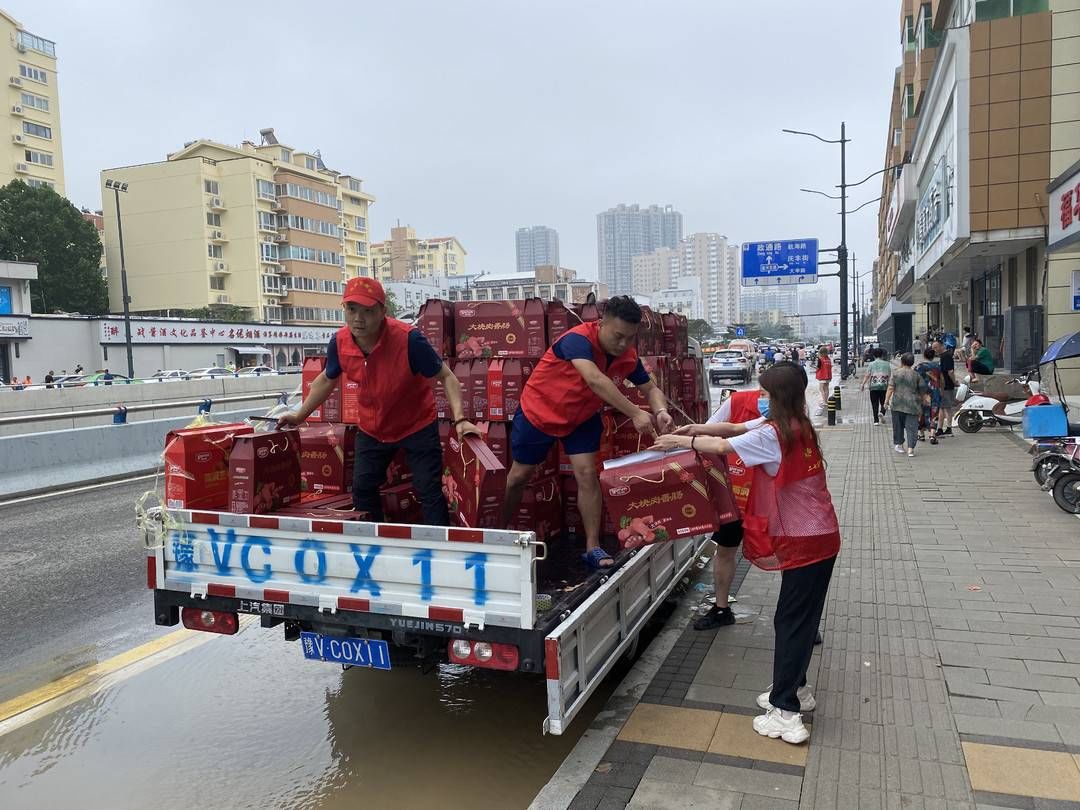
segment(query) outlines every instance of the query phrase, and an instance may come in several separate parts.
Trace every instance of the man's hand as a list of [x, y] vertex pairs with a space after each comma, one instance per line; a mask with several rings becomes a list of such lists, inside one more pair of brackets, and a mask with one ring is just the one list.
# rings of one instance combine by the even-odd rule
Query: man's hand
[[674, 428], [674, 421], [670, 414], [666, 409], [658, 412], [656, 420], [659, 433], [664, 434], [672, 432]]
[[468, 435], [474, 435], [482, 438], [482, 433], [478, 427], [468, 420], [458, 422], [455, 426], [458, 438], [461, 439]]
[[299, 412], [289, 412], [279, 416], [276, 427], [278, 429], [290, 426], [296, 427], [302, 424], [306, 421], [306, 418], [300, 416]]
[[656, 435], [656, 427], [652, 415], [639, 408], [632, 421], [635, 429], [641, 434], [647, 434]]

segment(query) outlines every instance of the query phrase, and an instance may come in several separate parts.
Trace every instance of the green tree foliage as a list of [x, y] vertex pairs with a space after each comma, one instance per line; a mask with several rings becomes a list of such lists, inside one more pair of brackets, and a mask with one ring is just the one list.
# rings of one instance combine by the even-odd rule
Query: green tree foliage
[[699, 342], [713, 335], [713, 330], [710, 324], [706, 321], [702, 319], [694, 319], [689, 321], [688, 326], [688, 335]]
[[254, 320], [252, 310], [241, 306], [231, 305], [218, 305], [187, 310], [183, 310], [178, 313], [179, 317], [189, 318], [207, 321], [230, 322], [250, 322]]
[[386, 315], [393, 317], [398, 317], [400, 308], [395, 295], [394, 291], [386, 291], [385, 303]]
[[12, 261], [35, 262], [38, 266], [38, 279], [31, 282], [32, 313], [77, 312], [88, 315], [99, 315], [108, 313], [108, 292], [100, 269], [101, 245], [96, 228], [82, 217], [78, 209], [48, 187], [32, 188], [20, 180], [15, 180], [0, 189], [0, 258]]

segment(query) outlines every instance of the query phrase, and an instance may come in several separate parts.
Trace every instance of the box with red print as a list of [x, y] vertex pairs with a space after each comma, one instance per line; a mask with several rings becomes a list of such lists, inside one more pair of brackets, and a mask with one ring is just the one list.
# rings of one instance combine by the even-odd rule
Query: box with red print
[[171, 431], [166, 435], [164, 456], [165, 474], [165, 499], [167, 508], [221, 510], [227, 507], [229, 496], [229, 457], [236, 436], [250, 434], [254, 431], [251, 426], [243, 424], [223, 424], [204, 427]]
[[470, 435], [460, 439], [452, 433], [448, 439], [448, 445], [444, 456], [443, 489], [452, 517], [460, 526], [472, 528], [499, 528], [506, 485], [506, 468], [479, 437]]
[[457, 302], [454, 306], [455, 353], [458, 358], [468, 359], [502, 357], [540, 357], [547, 348], [546, 323], [543, 301], [534, 298], [521, 301]]
[[301, 473], [305, 491], [325, 493], [351, 493], [355, 458], [356, 439], [358, 428], [352, 425], [325, 423], [312, 423], [299, 426]]
[[259, 514], [271, 512], [300, 500], [301, 487], [300, 434], [295, 430], [258, 433], [236, 437], [229, 461], [229, 493], [228, 510], [236, 513]]

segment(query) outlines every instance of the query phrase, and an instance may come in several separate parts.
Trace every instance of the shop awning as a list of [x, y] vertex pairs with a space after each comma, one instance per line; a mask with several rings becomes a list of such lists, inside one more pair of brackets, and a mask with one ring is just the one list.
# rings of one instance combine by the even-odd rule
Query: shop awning
[[248, 347], [230, 347], [231, 349], [239, 354], [248, 354], [255, 355], [272, 354], [271, 350], [265, 347], [255, 346]]

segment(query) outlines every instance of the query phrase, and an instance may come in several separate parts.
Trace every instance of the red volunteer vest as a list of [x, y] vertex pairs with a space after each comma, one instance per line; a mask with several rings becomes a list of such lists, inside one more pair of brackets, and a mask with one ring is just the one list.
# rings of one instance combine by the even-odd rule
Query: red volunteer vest
[[[737, 453], [732, 452], [725, 455], [728, 465], [729, 479], [733, 496], [741, 513], [745, 514], [748, 508], [754, 473], [753, 469], [747, 468]], [[733, 392], [729, 398], [731, 405], [730, 423], [742, 423], [761, 417], [758, 408], [759, 389]]]
[[344, 376], [358, 384], [358, 425], [361, 430], [381, 442], [394, 443], [436, 421], [433, 387], [428, 379], [412, 372], [408, 359], [408, 338], [412, 327], [388, 316], [385, 321], [381, 336], [370, 354], [365, 356], [353, 339], [347, 326], [335, 333], [338, 357]]
[[[521, 395], [520, 406], [529, 422], [540, 431], [550, 436], [565, 437], [602, 409], [603, 402], [592, 390], [581, 375], [565, 361], [555, 356], [553, 348], [548, 348], [529, 377]], [[630, 347], [608, 365], [607, 356], [598, 339], [600, 322], [593, 321], [573, 328], [560, 337], [556, 344], [570, 334], [584, 335], [593, 347], [593, 361], [606, 376], [619, 382], [634, 371], [639, 360], [636, 348]]]
[[[826, 482], [824, 461], [814, 444], [798, 435], [784, 451], [777, 474], [771, 477], [760, 467], [755, 468], [749, 508], [743, 519], [744, 530], [743, 555], [755, 565], [766, 570], [781, 570], [802, 567], [836, 556], [840, 548], [839, 526]], [[760, 429], [776, 429], [771, 424]]]

